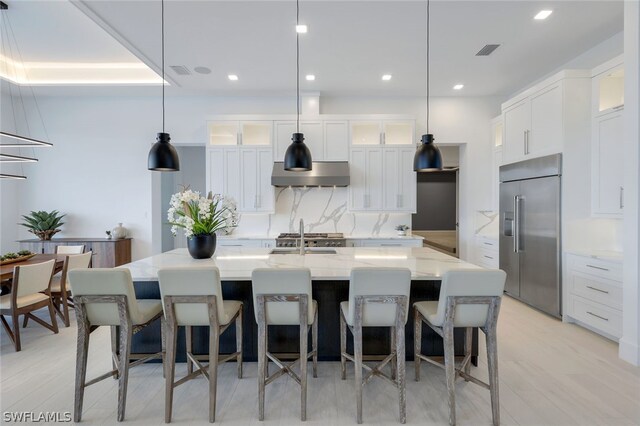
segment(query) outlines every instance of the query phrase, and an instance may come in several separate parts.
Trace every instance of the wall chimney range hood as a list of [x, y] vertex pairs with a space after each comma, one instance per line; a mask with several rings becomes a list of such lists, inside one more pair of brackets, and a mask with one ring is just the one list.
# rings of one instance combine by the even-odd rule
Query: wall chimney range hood
[[328, 187], [337, 186], [344, 187], [349, 185], [350, 179], [349, 165], [347, 161], [333, 161], [329, 162], [313, 162], [311, 171], [285, 171], [283, 162], [274, 162], [271, 180], [272, 185], [278, 187], [305, 187]]

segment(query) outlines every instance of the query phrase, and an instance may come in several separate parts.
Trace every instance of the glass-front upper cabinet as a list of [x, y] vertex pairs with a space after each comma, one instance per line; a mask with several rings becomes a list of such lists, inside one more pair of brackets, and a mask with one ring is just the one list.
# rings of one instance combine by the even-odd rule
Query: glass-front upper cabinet
[[214, 146], [230, 146], [234, 145], [257, 146], [270, 146], [272, 142], [272, 121], [213, 121], [208, 124], [209, 132], [209, 145]]
[[624, 70], [623, 65], [619, 65], [598, 75], [593, 78], [593, 92], [595, 109], [593, 114], [598, 115], [624, 108]]
[[351, 145], [414, 145], [415, 125], [414, 120], [385, 120], [375, 121], [351, 121]]

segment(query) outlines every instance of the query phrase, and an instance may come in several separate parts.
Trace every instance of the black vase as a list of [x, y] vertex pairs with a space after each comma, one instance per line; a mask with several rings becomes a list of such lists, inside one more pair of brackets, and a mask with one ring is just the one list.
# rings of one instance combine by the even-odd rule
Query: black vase
[[188, 238], [187, 241], [188, 250], [191, 256], [195, 259], [204, 259], [211, 258], [215, 252], [216, 246], [216, 234], [205, 234], [201, 235], [195, 235]]

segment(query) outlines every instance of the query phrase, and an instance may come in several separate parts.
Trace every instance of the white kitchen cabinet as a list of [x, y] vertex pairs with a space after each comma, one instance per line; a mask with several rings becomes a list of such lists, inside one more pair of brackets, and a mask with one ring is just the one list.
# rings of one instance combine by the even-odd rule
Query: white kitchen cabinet
[[476, 264], [485, 268], [494, 269], [499, 268], [499, 243], [497, 238], [492, 238], [490, 237], [477, 235], [475, 238], [476, 248]]
[[228, 121], [212, 121], [208, 123], [209, 135], [209, 146], [230, 146], [245, 145], [250, 146], [254, 145], [271, 146], [272, 142], [272, 122], [267, 120], [243, 121], [232, 120]]
[[206, 169], [207, 193], [210, 192], [231, 197], [237, 204], [240, 208], [241, 190], [240, 182], [239, 153], [238, 148], [235, 147], [231, 148], [207, 148]]
[[416, 212], [416, 175], [413, 169], [413, 157], [415, 152], [413, 147], [393, 147], [369, 146], [352, 148], [350, 165], [351, 181], [349, 188], [350, 196], [349, 210], [355, 211]]
[[567, 314], [570, 319], [576, 320], [582, 325], [609, 338], [616, 340], [622, 336], [622, 266], [619, 262], [596, 259], [591, 257], [567, 254], [567, 281], [568, 289]]
[[415, 123], [413, 120], [365, 120], [361, 121], [351, 121], [351, 142], [352, 146], [359, 145], [414, 145]]
[[383, 172], [384, 198], [383, 209], [386, 211], [397, 211], [416, 212], [417, 183], [416, 172], [413, 171], [413, 159], [415, 152], [414, 148], [393, 148], [385, 147], [383, 150]]
[[619, 109], [604, 115], [600, 115], [593, 118], [592, 146], [592, 213], [597, 216], [618, 217], [622, 216], [624, 204], [624, 176], [623, 167], [624, 163], [623, 140], [623, 111]]
[[[304, 134], [305, 139], [304, 141], [311, 152], [313, 161], [323, 161], [325, 158], [325, 153], [323, 129], [323, 121], [305, 121], [300, 121], [300, 132]], [[297, 127], [295, 121], [277, 121], [274, 123], [275, 135], [275, 140], [274, 161], [283, 161], [287, 148], [292, 142], [292, 134], [296, 133]]]
[[503, 162], [507, 164], [528, 159], [564, 152], [573, 150], [588, 137], [584, 131], [588, 117], [590, 74], [584, 70], [566, 70], [555, 75], [502, 104], [504, 129], [503, 146]]
[[381, 147], [360, 147], [351, 150], [351, 161], [350, 165], [351, 181], [349, 188], [350, 197], [350, 210], [359, 211], [378, 211], [382, 209], [384, 188], [383, 187], [383, 159]]
[[499, 171], [500, 167], [503, 163], [503, 151], [502, 146], [498, 146], [493, 149], [492, 164], [492, 210], [499, 211], [499, 200], [500, 192], [499, 194], [500, 178]]
[[327, 161], [348, 161], [349, 157], [349, 123], [345, 120], [328, 120], [323, 122], [324, 138], [324, 159]]
[[623, 57], [619, 56], [595, 68], [592, 74], [592, 94], [593, 102], [592, 115], [595, 117], [621, 109], [624, 105], [624, 70]]
[[240, 151], [241, 188], [240, 203], [240, 210], [244, 212], [270, 212], [274, 210], [274, 199], [273, 188], [271, 185], [271, 176], [273, 164], [272, 155], [272, 150], [264, 148], [242, 148]]

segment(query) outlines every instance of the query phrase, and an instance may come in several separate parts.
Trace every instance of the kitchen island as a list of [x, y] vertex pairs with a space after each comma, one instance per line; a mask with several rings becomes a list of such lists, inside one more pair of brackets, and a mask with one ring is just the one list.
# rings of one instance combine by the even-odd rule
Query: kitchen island
[[[358, 267], [404, 267], [410, 269], [412, 277], [410, 307], [415, 301], [438, 300], [441, 276], [451, 269], [475, 269], [479, 267], [428, 248], [416, 247], [366, 247], [336, 248], [334, 254], [310, 253], [304, 255], [275, 253], [268, 248], [219, 247], [212, 259], [196, 260], [191, 258], [186, 249], [177, 249], [120, 266], [130, 270], [133, 278], [137, 297], [145, 299], [159, 299], [158, 270], [167, 267], [186, 267], [209, 265], [219, 267], [224, 299], [243, 301], [244, 305], [244, 360], [255, 361], [257, 353], [257, 327], [254, 317], [251, 287], [251, 272], [257, 268], [287, 268], [304, 267], [310, 269], [313, 283], [313, 298], [318, 302], [319, 332], [319, 360], [340, 360], [339, 339], [339, 303], [348, 299], [350, 269]], [[269, 347], [272, 352], [297, 352], [298, 327], [274, 327], [269, 334]], [[390, 339], [388, 329], [370, 328], [363, 330], [364, 354], [379, 355], [389, 352]], [[134, 336], [132, 353], [156, 353], [160, 347], [160, 328], [159, 323], [146, 328]], [[442, 339], [425, 326], [423, 330], [423, 353], [436, 356], [443, 355]], [[194, 354], [205, 354], [208, 349], [208, 331], [202, 327], [194, 327], [193, 338]], [[230, 327], [220, 339], [221, 353], [233, 352], [235, 348], [235, 327]], [[413, 359], [413, 328], [411, 310], [405, 331], [407, 359]], [[178, 360], [184, 360], [184, 337], [182, 328], [178, 337]], [[456, 336], [456, 352], [461, 355], [463, 350], [462, 329]], [[473, 352], [477, 354], [477, 331], [474, 332]], [[349, 338], [348, 351], [353, 349]]]

